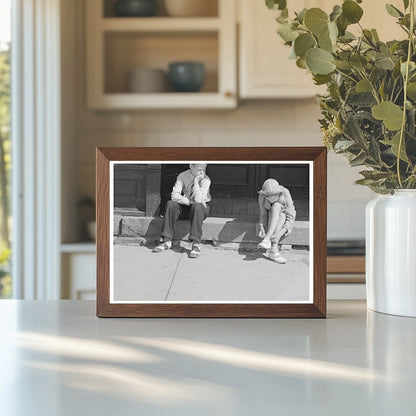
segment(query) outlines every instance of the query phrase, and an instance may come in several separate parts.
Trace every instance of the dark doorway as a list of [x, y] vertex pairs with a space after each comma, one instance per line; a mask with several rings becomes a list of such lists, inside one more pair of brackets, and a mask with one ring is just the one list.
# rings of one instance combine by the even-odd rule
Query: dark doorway
[[171, 193], [177, 177], [180, 173], [188, 169], [189, 169], [189, 164], [161, 164], [161, 195], [160, 214], [164, 216], [166, 203], [171, 199]]

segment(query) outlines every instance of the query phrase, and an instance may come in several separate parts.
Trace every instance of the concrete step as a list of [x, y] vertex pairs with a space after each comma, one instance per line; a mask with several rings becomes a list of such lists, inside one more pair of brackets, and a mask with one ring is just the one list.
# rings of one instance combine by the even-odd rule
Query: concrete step
[[[257, 243], [261, 240], [256, 236], [256, 230], [257, 218], [252, 216], [241, 216], [232, 218], [214, 217], [209, 217], [204, 221], [203, 228], [203, 240], [210, 241], [217, 243]], [[163, 222], [163, 218], [146, 217], [126, 216], [114, 215], [114, 236], [118, 237], [142, 239], [149, 242], [159, 240]], [[309, 246], [309, 221], [296, 221], [292, 233], [281, 240], [281, 244], [301, 246]], [[178, 220], [175, 229], [174, 240], [187, 240], [189, 235], [189, 221], [185, 220]]]

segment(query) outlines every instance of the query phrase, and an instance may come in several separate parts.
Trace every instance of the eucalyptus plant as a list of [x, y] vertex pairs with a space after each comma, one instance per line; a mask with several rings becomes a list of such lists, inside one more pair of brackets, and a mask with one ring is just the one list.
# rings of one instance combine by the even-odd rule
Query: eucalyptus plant
[[[403, 0], [403, 7], [400, 9], [390, 4], [383, 6], [404, 32], [404, 39], [381, 42], [376, 29], [362, 28], [360, 21], [363, 15], [362, 0], [345, 0], [340, 4], [335, 5], [329, 14], [319, 8], [303, 9], [290, 18], [286, 0], [266, 0], [267, 7], [279, 11], [277, 19], [278, 33], [286, 44], [292, 48], [292, 55], [296, 60], [296, 65], [310, 72], [315, 83], [319, 85], [326, 84], [327, 94], [319, 98], [323, 117], [320, 121], [326, 147], [347, 157], [351, 166], [366, 166], [361, 172], [362, 178], [356, 182], [381, 194], [391, 193], [398, 188], [416, 189], [416, 84], [414, 0]], [[356, 24], [359, 35], [355, 35], [347, 29]]]

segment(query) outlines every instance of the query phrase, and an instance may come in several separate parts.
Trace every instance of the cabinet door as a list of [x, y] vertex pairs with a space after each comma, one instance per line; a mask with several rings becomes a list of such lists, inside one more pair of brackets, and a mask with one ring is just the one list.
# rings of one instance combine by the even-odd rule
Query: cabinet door
[[[239, 86], [241, 98], [302, 98], [324, 93], [326, 88], [314, 85], [310, 74], [296, 66], [295, 61], [289, 58], [292, 50], [284, 44], [277, 32], [277, 24], [275, 18], [278, 13], [267, 9], [264, 1], [238, 0], [240, 25], [239, 70]], [[396, 38], [401, 39], [404, 33], [395, 22], [394, 18], [387, 14], [384, 3], [377, 0], [366, 0], [360, 6], [365, 10], [361, 23], [365, 28], [376, 28], [382, 41], [385, 41]], [[304, 8], [319, 7], [329, 13], [335, 4], [342, 4], [342, 0], [299, 0], [288, 5], [290, 12], [299, 11]], [[404, 8], [402, 0], [393, 0], [388, 2], [395, 5], [400, 9]], [[357, 34], [361, 31], [359, 25], [352, 25], [347, 29]]]
[[86, 253], [81, 252], [77, 253], [64, 253], [62, 256], [62, 283], [62, 292], [61, 294], [63, 299], [82, 300], [91, 300], [95, 299], [96, 283], [96, 257], [95, 253]]
[[[322, 92], [322, 89], [314, 85], [310, 74], [296, 66], [295, 60], [289, 58], [292, 50], [284, 44], [277, 32], [277, 25], [276, 20], [277, 12], [267, 9], [264, 1], [239, 0], [240, 29], [239, 70], [240, 77], [239, 86], [241, 98], [299, 98], [310, 97]], [[329, 0], [298, 0], [295, 7], [298, 12], [304, 8], [320, 7], [327, 11], [332, 9]]]

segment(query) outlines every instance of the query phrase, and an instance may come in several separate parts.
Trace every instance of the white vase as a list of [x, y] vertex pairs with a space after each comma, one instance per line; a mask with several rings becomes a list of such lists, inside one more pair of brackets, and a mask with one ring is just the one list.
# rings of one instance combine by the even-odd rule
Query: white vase
[[370, 201], [366, 208], [366, 276], [367, 304], [368, 308], [378, 312], [403, 316], [416, 317], [416, 190], [398, 190], [392, 195], [379, 197]]

